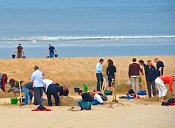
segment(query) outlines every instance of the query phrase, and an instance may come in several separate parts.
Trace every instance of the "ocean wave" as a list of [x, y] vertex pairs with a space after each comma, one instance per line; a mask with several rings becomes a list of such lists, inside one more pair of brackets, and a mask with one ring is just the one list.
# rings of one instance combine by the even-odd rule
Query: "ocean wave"
[[60, 41], [58, 40], [62, 41], [61, 40], [65, 41], [69, 41], [76, 40], [74, 41], [78, 40], [76, 41], [81, 40], [114, 40], [129, 39], [147, 39], [162, 38], [175, 38], [175, 35], [170, 35], [172, 36], [83, 36], [85, 37], [81, 36], [83, 37], [79, 36], [81, 37], [67, 36], [55, 36], [53, 37], [49, 36], [45, 36], [29, 37], [18, 37], [14, 38], [2, 37], [1, 36], [0, 41], [34, 41], [32, 42], [39, 41]]

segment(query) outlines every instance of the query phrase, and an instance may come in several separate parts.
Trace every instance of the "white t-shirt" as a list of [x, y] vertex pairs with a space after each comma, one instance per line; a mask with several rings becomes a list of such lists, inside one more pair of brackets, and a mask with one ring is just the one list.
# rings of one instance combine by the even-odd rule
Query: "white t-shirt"
[[53, 81], [49, 79], [43, 79], [44, 86], [46, 90], [47, 93], [47, 90], [49, 86], [49, 85], [53, 83]]
[[94, 96], [94, 100], [97, 100], [101, 105], [103, 102], [103, 101], [100, 95], [96, 93]]

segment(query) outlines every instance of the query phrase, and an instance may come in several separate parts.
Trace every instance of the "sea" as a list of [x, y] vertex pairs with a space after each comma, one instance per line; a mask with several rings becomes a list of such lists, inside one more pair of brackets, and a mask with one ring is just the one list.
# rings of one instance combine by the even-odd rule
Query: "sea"
[[19, 43], [24, 47], [25, 53], [24, 55], [28, 58], [44, 58], [48, 56], [48, 45], [51, 44], [58, 50], [58, 57], [62, 58], [65, 57], [73, 57], [116, 56], [148, 56], [175, 55], [175, 0], [0, 0], [0, 58], [11, 58], [15, 52], [16, 48]]

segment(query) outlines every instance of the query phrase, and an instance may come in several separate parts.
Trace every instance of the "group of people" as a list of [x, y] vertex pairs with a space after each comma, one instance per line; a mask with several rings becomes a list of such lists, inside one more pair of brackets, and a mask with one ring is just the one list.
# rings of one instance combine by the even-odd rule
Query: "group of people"
[[[34, 72], [32, 74], [31, 78], [31, 82], [28, 83], [22, 86], [22, 89], [24, 93], [25, 99], [23, 104], [26, 105], [30, 103], [31, 105], [33, 96], [34, 94], [34, 100], [33, 104], [42, 106], [42, 100], [43, 92], [45, 92], [47, 96], [48, 101], [48, 105], [51, 106], [52, 106], [52, 101], [51, 96], [53, 96], [55, 100], [55, 105], [58, 106], [59, 106], [60, 99], [59, 96], [68, 96], [69, 92], [68, 87], [66, 86], [60, 86], [59, 84], [52, 80], [48, 79], [43, 79], [43, 75], [42, 71], [40, 71], [38, 66], [35, 66], [34, 68]], [[27, 100], [30, 99], [30, 102]]]
[[[140, 86], [139, 88], [140, 82], [140, 75], [142, 75], [146, 82], [145, 84], [147, 85], [148, 95], [150, 97], [152, 97], [152, 92], [154, 97], [157, 93], [159, 94], [160, 101], [163, 102], [167, 93], [167, 89], [165, 85], [165, 84], [169, 84], [169, 87], [172, 94], [174, 94], [173, 91], [173, 81], [175, 81], [175, 76], [169, 75], [164, 75], [164, 63], [157, 58], [154, 59], [155, 64], [156, 62], [156, 67], [154, 67], [151, 60], [148, 60], [146, 65], [143, 60], [139, 60], [137, 63], [136, 57], [132, 59], [132, 64], [129, 65], [128, 75], [132, 86], [132, 88], [136, 94], [140, 91]], [[100, 59], [98, 64], [96, 65], [96, 69], [97, 87], [97, 91], [101, 91], [102, 88], [105, 82], [105, 80], [108, 80], [108, 89], [112, 88], [111, 87], [112, 80], [116, 81], [115, 80], [116, 68], [113, 64], [113, 61], [110, 59], [107, 60], [108, 64], [107, 68], [104, 63], [104, 66], [103, 64], [104, 60], [102, 59]], [[157, 91], [158, 88], [158, 92]]]
[[[48, 52], [49, 55], [47, 56], [50, 58], [54, 58], [56, 56], [57, 52], [57, 51], [54, 46], [53, 47], [50, 43], [49, 45]], [[17, 58], [23, 58], [24, 54], [24, 49], [21, 44], [19, 44], [16, 49], [15, 54], [17, 54]]]
[[108, 80], [108, 89], [111, 90], [112, 82], [113, 81], [115, 81], [115, 75], [117, 71], [115, 66], [114, 65], [112, 60], [110, 59], [108, 59], [106, 64], [102, 65], [104, 61], [103, 59], [100, 59], [98, 64], [96, 66], [96, 70], [97, 86], [97, 91], [101, 91], [102, 87], [106, 86], [105, 87], [106, 89], [107, 84], [106, 84], [107, 82], [106, 81]]

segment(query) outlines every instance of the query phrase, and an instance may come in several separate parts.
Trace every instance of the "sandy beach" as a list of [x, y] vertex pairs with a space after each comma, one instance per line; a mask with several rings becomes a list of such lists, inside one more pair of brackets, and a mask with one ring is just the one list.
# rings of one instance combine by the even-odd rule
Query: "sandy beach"
[[[71, 108], [69, 106], [51, 107], [52, 111], [48, 112], [31, 112], [32, 108], [33, 109], [37, 107], [33, 105], [26, 106], [12, 105], [10, 103], [9, 97], [13, 96], [13, 94], [3, 93], [1, 89], [0, 94], [0, 112], [1, 116], [0, 121], [0, 128], [12, 128], [16, 127], [21, 128], [27, 127], [25, 128], [50, 128], [54, 127], [59, 128], [80, 128], [82, 127], [87, 128], [91, 127], [112, 128], [140, 128], [140, 127], [144, 128], [148, 127], [155, 128], [174, 128], [175, 126], [174, 122], [175, 114], [174, 107], [162, 107], [161, 104], [155, 101], [143, 100], [138, 99], [133, 101], [123, 100], [119, 99], [119, 103], [113, 103], [111, 106], [111, 96], [107, 104], [103, 105], [93, 106], [91, 111], [67, 111]], [[71, 91], [71, 95], [75, 100], [79, 99], [78, 95], [73, 92], [73, 87], [82, 87], [83, 84], [87, 84], [90, 89], [92, 89], [96, 83], [95, 70], [95, 66], [100, 58], [101, 57], [94, 57], [90, 58], [60, 58], [50, 59], [46, 58], [36, 59], [0, 59], [0, 73], [6, 73], [9, 77], [9, 79], [13, 78], [19, 80], [24, 80], [25, 83], [30, 81], [30, 77], [34, 66], [38, 65], [45, 75], [44, 77], [55, 80], [63, 85], [68, 85]], [[112, 59], [120, 72], [120, 83], [121, 87], [127, 82], [128, 78], [127, 71], [128, 73], [128, 66], [131, 62], [132, 57], [102, 57], [105, 61], [109, 58]], [[158, 56], [165, 64], [165, 74], [174, 74], [175, 72], [174, 64], [175, 56]], [[136, 59], [142, 59], [146, 61], [149, 59], [153, 61], [155, 56], [140, 56]], [[126, 94], [126, 90], [119, 93], [121, 94]]]

